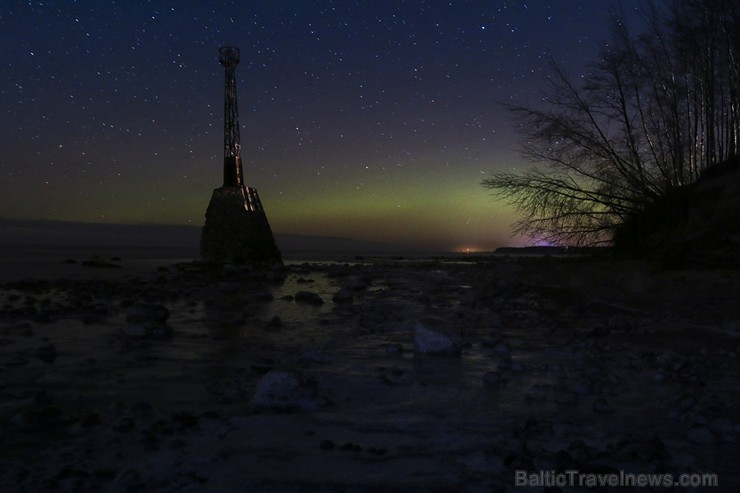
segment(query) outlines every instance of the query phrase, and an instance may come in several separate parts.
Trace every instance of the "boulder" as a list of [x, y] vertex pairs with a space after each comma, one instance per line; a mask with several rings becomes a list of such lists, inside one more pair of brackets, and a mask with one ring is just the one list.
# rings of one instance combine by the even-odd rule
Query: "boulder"
[[594, 400], [592, 404], [593, 410], [598, 413], [607, 413], [611, 411], [611, 409], [606, 399], [600, 397]]
[[346, 283], [345, 288], [351, 291], [362, 291], [366, 289], [370, 281], [366, 279], [361, 279], [357, 278], [350, 281]]
[[53, 363], [57, 356], [57, 350], [55, 346], [51, 343], [47, 343], [37, 348], [34, 353], [37, 358], [42, 361], [46, 363]]
[[351, 303], [353, 300], [353, 294], [351, 290], [346, 288], [342, 288], [335, 292], [332, 298], [333, 302], [338, 303]]
[[129, 325], [123, 328], [121, 332], [130, 337], [143, 337], [152, 336], [159, 337], [166, 336], [171, 334], [171, 329], [166, 323], [170, 314], [169, 309], [163, 305], [159, 304], [135, 303], [128, 308], [126, 318]]
[[296, 302], [309, 304], [320, 305], [324, 303], [321, 297], [317, 293], [308, 291], [300, 291], [293, 296]]
[[414, 351], [419, 354], [440, 355], [459, 355], [462, 347], [461, 341], [458, 333], [449, 323], [444, 320], [436, 318], [425, 318], [416, 322], [414, 329]]
[[122, 328], [121, 331], [124, 335], [137, 338], [141, 337], [145, 337], [149, 335], [151, 331], [145, 326], [140, 324], [132, 324]]
[[693, 443], [707, 445], [714, 445], [717, 443], [717, 439], [711, 431], [705, 426], [698, 425], [689, 429], [686, 434], [689, 441]]
[[511, 345], [505, 342], [498, 342], [494, 347], [494, 351], [498, 354], [503, 355], [507, 355], [511, 353]]
[[268, 371], [258, 382], [252, 400], [252, 404], [259, 408], [281, 411], [299, 410], [304, 411], [315, 410], [327, 404], [327, 400], [319, 394], [318, 384], [313, 376], [296, 370], [276, 370]]
[[483, 382], [486, 387], [500, 387], [502, 384], [502, 380], [501, 376], [498, 372], [494, 371], [487, 371], [483, 376]]
[[127, 322], [134, 324], [140, 324], [155, 323], [164, 324], [169, 317], [170, 313], [166, 306], [159, 304], [135, 303], [128, 308], [126, 318]]

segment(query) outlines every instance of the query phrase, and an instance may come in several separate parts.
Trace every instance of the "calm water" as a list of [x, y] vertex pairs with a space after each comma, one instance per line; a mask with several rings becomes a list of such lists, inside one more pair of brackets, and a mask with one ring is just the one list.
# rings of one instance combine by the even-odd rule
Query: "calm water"
[[[97, 277], [126, 277], [147, 274], [159, 267], [200, 258], [198, 248], [188, 247], [179, 248], [165, 247], [128, 247], [92, 246], [5, 245], [0, 245], [0, 283], [25, 279], [45, 279], [66, 278], [75, 279]], [[293, 265], [305, 263], [341, 264], [371, 261], [378, 258], [407, 259], [411, 260], [433, 256], [421, 253], [397, 255], [373, 252], [293, 251], [288, 251], [283, 254], [285, 265]], [[93, 268], [82, 266], [81, 263], [94, 257], [122, 266], [119, 268]], [[465, 261], [465, 255], [458, 254], [460, 260]], [[455, 254], [445, 253], [440, 255], [451, 256]]]

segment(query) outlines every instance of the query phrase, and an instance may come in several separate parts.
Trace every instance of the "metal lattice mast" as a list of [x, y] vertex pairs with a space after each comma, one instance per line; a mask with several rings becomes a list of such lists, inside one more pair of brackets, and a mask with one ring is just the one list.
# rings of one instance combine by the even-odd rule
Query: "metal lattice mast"
[[260, 264], [282, 262], [281, 255], [276, 243], [256, 189], [244, 185], [242, 168], [235, 69], [239, 62], [241, 52], [237, 47], [219, 47], [220, 62], [225, 68], [224, 143], [224, 181], [222, 186], [214, 190], [205, 215], [206, 219], [201, 236], [201, 254], [204, 259], [214, 261], [254, 262]]
[[235, 47], [219, 47], [220, 62], [225, 68], [225, 93], [224, 116], [224, 181], [223, 186], [241, 186], [243, 182], [243, 173], [240, 152], [240, 134], [238, 112], [235, 69], [240, 59], [240, 49]]

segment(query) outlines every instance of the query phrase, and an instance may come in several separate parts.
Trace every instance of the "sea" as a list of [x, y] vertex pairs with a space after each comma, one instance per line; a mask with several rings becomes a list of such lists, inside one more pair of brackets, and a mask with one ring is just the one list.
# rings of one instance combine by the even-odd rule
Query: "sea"
[[[0, 282], [10, 282], [29, 279], [80, 279], [102, 277], [110, 278], [139, 276], [154, 272], [158, 268], [199, 259], [199, 250], [193, 247], [130, 247], [75, 245], [22, 245], [0, 244]], [[395, 254], [391, 252], [372, 252], [290, 250], [283, 252], [283, 260], [286, 265], [294, 265], [308, 263], [333, 263], [350, 264], [383, 260], [418, 260], [426, 258], [440, 258], [457, 262], [474, 261], [473, 257], [465, 254], [445, 252], [405, 252]], [[91, 259], [110, 267], [88, 267], [83, 264]]]

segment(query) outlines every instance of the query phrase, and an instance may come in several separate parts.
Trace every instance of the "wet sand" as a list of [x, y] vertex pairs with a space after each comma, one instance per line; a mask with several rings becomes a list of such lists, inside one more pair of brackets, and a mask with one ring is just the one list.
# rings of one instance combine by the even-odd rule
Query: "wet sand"
[[368, 259], [350, 263], [304, 263], [262, 272], [231, 265], [216, 269], [195, 263], [173, 264], [150, 271], [65, 266], [86, 274], [62, 279], [11, 280], [0, 285], [0, 416], [2, 432], [0, 487], [1, 491], [160, 491], [349, 492], [514, 491], [514, 471], [554, 471], [718, 474], [721, 492], [739, 489], [740, 311], [740, 272], [713, 270], [659, 270], [649, 264], [606, 259], [481, 257], [476, 259]]

